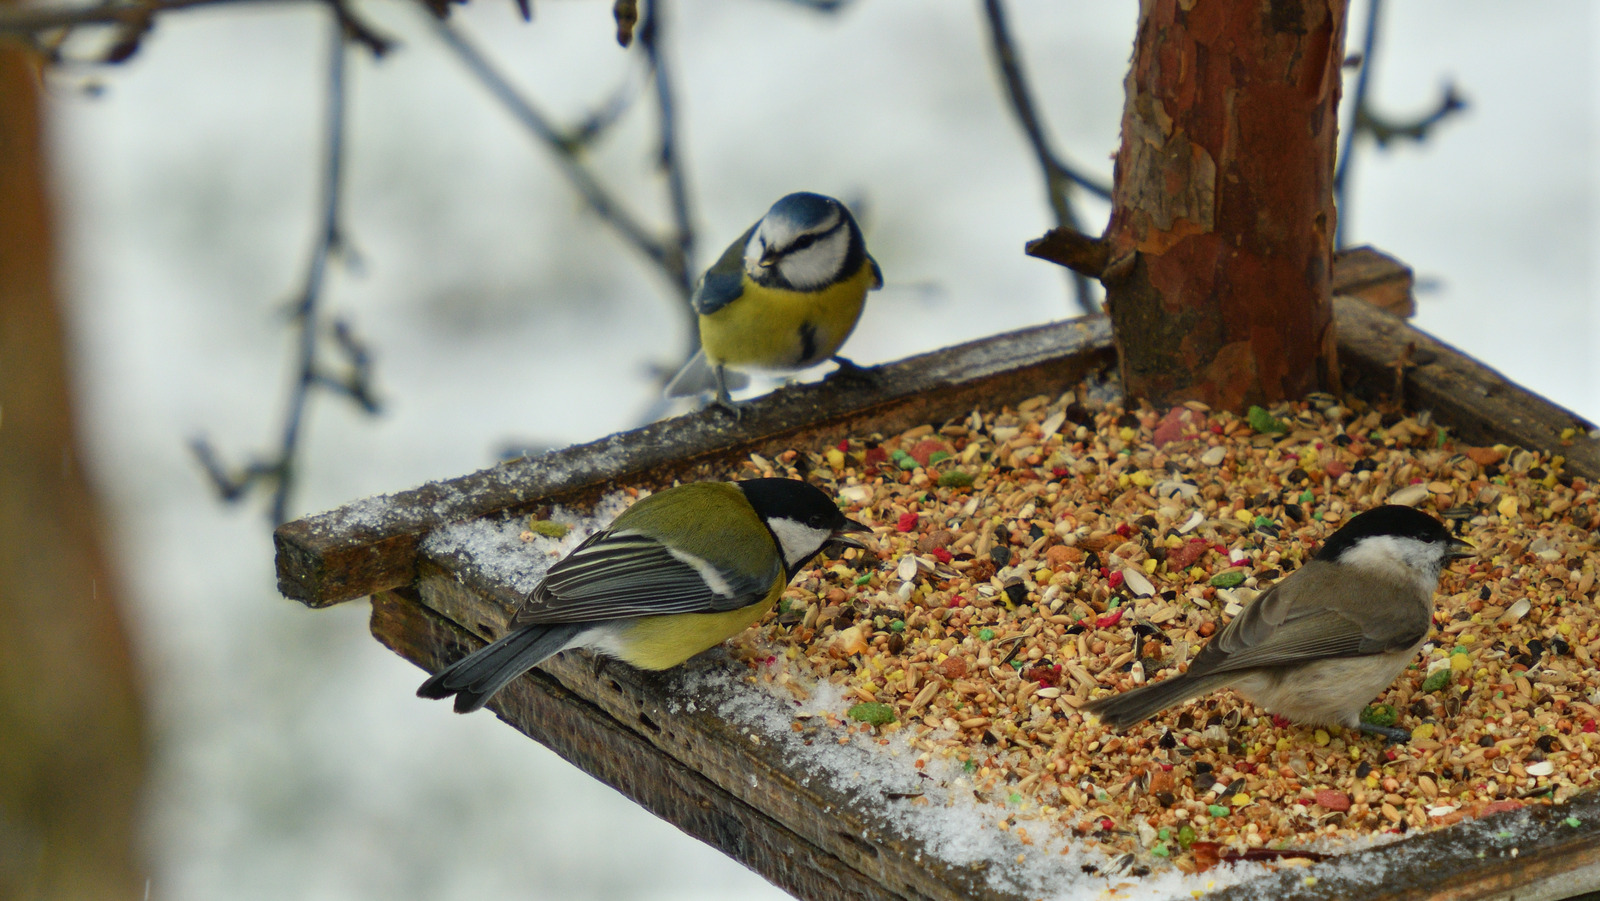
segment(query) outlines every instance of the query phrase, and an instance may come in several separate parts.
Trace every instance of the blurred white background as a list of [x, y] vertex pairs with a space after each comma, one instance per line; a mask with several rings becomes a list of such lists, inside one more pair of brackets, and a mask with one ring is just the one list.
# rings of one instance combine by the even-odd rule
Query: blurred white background
[[[108, 510], [154, 719], [155, 759], [149, 811], [151, 899], [756, 898], [781, 892], [639, 809], [486, 714], [463, 717], [412, 696], [422, 674], [367, 637], [365, 602], [314, 613], [276, 595], [263, 505], [220, 507], [184, 444], [203, 432], [233, 461], [274, 444], [291, 366], [284, 305], [299, 285], [313, 230], [328, 24], [321, 5], [247, 5], [166, 16], [129, 65], [93, 74], [106, 91], [90, 98], [82, 72], [49, 79], [82, 425]], [[335, 268], [325, 302], [373, 346], [385, 414], [373, 420], [327, 394], [314, 400], [293, 516], [483, 467], [511, 440], [566, 445], [632, 426], [651, 398], [650, 363], [670, 363], [682, 342], [666, 286], [580, 204], [547, 157], [444, 53], [411, 3], [365, 2], [359, 11], [403, 45], [380, 61], [353, 54], [347, 227], [361, 270]], [[782, 193], [809, 188], [855, 201], [889, 285], [873, 298], [847, 354], [872, 363], [1071, 314], [1063, 272], [1020, 251], [1051, 224], [1035, 165], [999, 89], [977, 3], [863, 0], [830, 17], [775, 0], [677, 0], [668, 19], [702, 267]], [[1590, 419], [1600, 419], [1596, 127], [1600, 9], [1582, 0], [1528, 4], [1416, 0], [1387, 8], [1374, 97], [1397, 117], [1426, 111], [1452, 77], [1471, 106], [1425, 144], [1361, 151], [1348, 220], [1349, 238], [1397, 254], [1429, 282], [1416, 324]], [[1058, 150], [1108, 180], [1137, 4], [1012, 0], [1011, 23]], [[551, 0], [525, 26], [504, 0], [477, 0], [453, 13], [528, 93], [564, 122], [583, 114], [640, 62], [615, 45], [609, 3]], [[658, 224], [668, 220], [651, 154], [652, 114], [644, 101], [590, 156], [605, 178]], [[1091, 232], [1101, 228], [1105, 206], [1084, 204]]]

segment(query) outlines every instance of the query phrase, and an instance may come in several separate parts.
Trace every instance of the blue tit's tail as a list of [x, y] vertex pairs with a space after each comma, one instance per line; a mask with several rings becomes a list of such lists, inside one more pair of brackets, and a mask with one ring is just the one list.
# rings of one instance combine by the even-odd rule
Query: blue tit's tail
[[488, 699], [510, 682], [544, 660], [565, 648], [588, 624], [525, 625], [426, 679], [416, 692], [419, 697], [439, 699], [455, 695], [454, 709], [460, 713], [472, 712], [484, 706]]
[[1182, 674], [1168, 678], [1160, 682], [1143, 686], [1084, 705], [1081, 710], [1095, 715], [1112, 728], [1122, 730], [1151, 717], [1165, 709], [1221, 687], [1239, 676], [1236, 672], [1200, 677], [1192, 677]]
[[739, 390], [749, 385], [749, 377], [740, 372], [723, 370], [723, 386], [718, 384], [715, 370], [707, 362], [702, 348], [690, 359], [666, 386], [664, 393], [667, 398], [690, 397], [709, 392], [716, 392], [723, 388], [729, 391]]

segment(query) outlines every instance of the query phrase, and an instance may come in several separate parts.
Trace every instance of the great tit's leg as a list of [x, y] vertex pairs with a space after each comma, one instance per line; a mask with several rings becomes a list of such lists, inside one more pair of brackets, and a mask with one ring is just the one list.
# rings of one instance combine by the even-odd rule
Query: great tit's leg
[[863, 367], [846, 358], [835, 354], [831, 359], [839, 367], [827, 378], [867, 383], [876, 383], [882, 378], [875, 367]]
[[742, 407], [732, 399], [726, 384], [725, 367], [721, 364], [716, 364], [713, 368], [713, 372], [716, 383], [716, 397], [712, 402], [712, 406], [719, 407], [732, 414], [736, 422], [742, 419]]
[[1407, 744], [1411, 739], [1411, 733], [1407, 730], [1397, 727], [1383, 726], [1365, 722], [1361, 722], [1357, 727], [1359, 731], [1365, 732], [1384, 737], [1388, 744]]

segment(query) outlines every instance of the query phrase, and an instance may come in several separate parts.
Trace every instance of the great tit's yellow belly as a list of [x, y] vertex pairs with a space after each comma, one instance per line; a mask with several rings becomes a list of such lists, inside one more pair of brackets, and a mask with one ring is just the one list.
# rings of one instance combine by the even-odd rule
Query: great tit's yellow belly
[[679, 614], [641, 618], [621, 632], [611, 646], [616, 656], [639, 669], [656, 670], [671, 668], [741, 632], [766, 614], [773, 606], [787, 584], [786, 574], [780, 574], [779, 579], [763, 599], [749, 606], [726, 612]]
[[744, 275], [742, 295], [712, 314], [699, 316], [700, 337], [708, 362], [743, 369], [789, 370], [809, 367], [833, 357], [854, 329], [862, 311], [866, 295], [875, 278], [869, 261], [854, 276], [814, 293], [764, 287]]

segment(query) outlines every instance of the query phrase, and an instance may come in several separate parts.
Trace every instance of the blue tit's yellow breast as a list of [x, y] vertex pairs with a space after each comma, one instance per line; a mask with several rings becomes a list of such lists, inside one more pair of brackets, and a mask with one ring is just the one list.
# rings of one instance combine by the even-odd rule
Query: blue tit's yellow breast
[[626, 662], [640, 669], [659, 670], [673, 667], [737, 634], [757, 621], [771, 609], [787, 584], [786, 573], [780, 573], [769, 592], [760, 600], [746, 607], [720, 613], [682, 614], [641, 618], [618, 636], [617, 655]]
[[867, 292], [876, 281], [870, 260], [866, 260], [855, 274], [818, 291], [810, 292], [764, 287], [744, 275], [742, 295], [715, 312], [699, 317], [700, 336], [708, 362], [739, 368], [787, 370], [808, 367], [833, 357], [853, 330], [861, 314]]

